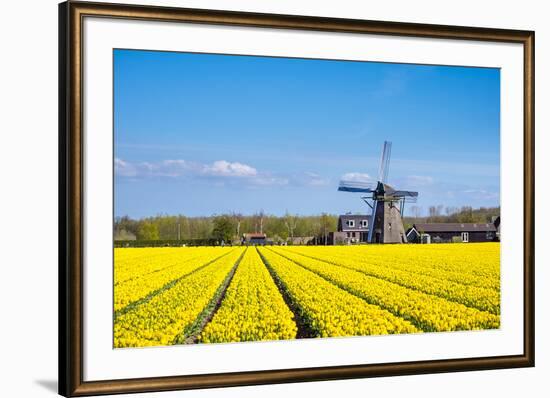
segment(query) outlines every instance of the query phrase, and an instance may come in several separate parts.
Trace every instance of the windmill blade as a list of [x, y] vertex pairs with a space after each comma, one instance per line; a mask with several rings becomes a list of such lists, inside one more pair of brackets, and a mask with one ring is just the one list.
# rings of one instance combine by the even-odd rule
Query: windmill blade
[[396, 190], [392, 192], [391, 193], [392, 196], [405, 197], [418, 197], [418, 192], [414, 191]]
[[354, 192], [370, 193], [374, 192], [373, 187], [374, 183], [355, 181], [349, 181], [341, 180], [337, 191]]
[[371, 193], [375, 192], [374, 190], [365, 188], [346, 187], [340, 187], [339, 186], [338, 191], [350, 192], [367, 193]]
[[372, 240], [374, 229], [374, 224], [377, 206], [378, 206], [378, 201], [375, 199], [373, 202], [371, 215], [370, 218], [368, 226], [368, 237], [367, 239], [368, 243], [372, 243], [373, 239]]
[[387, 177], [389, 172], [389, 164], [391, 155], [391, 151], [392, 143], [388, 141], [384, 141], [381, 159], [379, 168], [379, 172], [378, 181], [384, 183], [387, 181]]

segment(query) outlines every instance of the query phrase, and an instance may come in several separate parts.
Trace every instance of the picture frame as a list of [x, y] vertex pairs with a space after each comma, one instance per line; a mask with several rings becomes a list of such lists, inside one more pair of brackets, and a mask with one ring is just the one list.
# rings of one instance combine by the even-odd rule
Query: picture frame
[[[534, 179], [535, 33], [531, 31], [357, 20], [289, 15], [261, 14], [242, 12], [96, 3], [70, 1], [59, 4], [59, 392], [64, 397], [176, 390], [358, 378], [527, 367], [533, 367], [535, 362], [534, 293], [535, 280], [534, 257]], [[84, 347], [85, 287], [87, 275], [85, 261], [87, 240], [85, 222], [93, 222], [84, 215], [89, 204], [85, 199], [85, 168], [86, 141], [85, 120], [94, 116], [84, 113], [84, 103], [89, 85], [84, 84], [85, 31], [84, 22], [91, 18], [108, 19], [114, 24], [124, 21], [153, 22], [157, 24], [191, 24], [291, 31], [379, 36], [484, 43], [516, 44], [522, 47], [523, 85], [522, 111], [523, 125], [523, 148], [517, 148], [523, 157], [522, 264], [515, 265], [522, 268], [522, 322], [520, 326], [523, 350], [520, 354], [377, 363], [349, 364], [297, 368], [293, 367], [251, 371], [238, 371], [129, 378], [84, 379], [86, 357], [91, 352]], [[503, 153], [502, 157], [518, 155]]]

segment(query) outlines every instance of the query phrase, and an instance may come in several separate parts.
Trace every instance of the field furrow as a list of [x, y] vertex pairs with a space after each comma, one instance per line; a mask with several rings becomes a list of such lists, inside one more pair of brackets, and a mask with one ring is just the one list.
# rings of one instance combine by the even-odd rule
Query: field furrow
[[316, 274], [301, 267], [284, 257], [268, 249], [263, 248], [259, 250], [268, 265], [281, 280], [290, 296], [301, 310], [303, 315], [309, 322], [312, 328], [322, 337], [404, 333], [418, 332], [419, 330], [409, 322], [388, 312], [375, 305], [372, 305], [327, 281]]
[[425, 331], [441, 331], [487, 329], [498, 328], [500, 323], [499, 316], [462, 305], [442, 298], [406, 288], [397, 284], [350, 269], [299, 255], [293, 251], [279, 248], [272, 248], [271, 250], [320, 276], [347, 291], [394, 314], [410, 321], [418, 327]]
[[136, 347], [181, 344], [234, 342], [320, 337], [335, 337], [468, 330], [495, 329], [500, 327], [500, 245], [496, 243], [478, 244], [308, 246], [198, 247], [130, 249], [115, 249], [114, 290], [114, 347]]
[[175, 263], [184, 256], [187, 257], [192, 257], [200, 254], [206, 252], [208, 248], [189, 248], [189, 250], [182, 250], [182, 248], [159, 248], [152, 250], [149, 248], [114, 248], [114, 261], [116, 265], [114, 275], [114, 284], [117, 285], [125, 282], [129, 280], [141, 277], [150, 273], [158, 271]]
[[[179, 249], [156, 261], [160, 264], [166, 265], [157, 272], [150, 272], [143, 275], [143, 269], [140, 269], [140, 263], [136, 264], [136, 270], [139, 276], [114, 286], [114, 309], [116, 314], [128, 306], [154, 294], [159, 293], [168, 285], [208, 264], [213, 261], [228, 254], [233, 249], [229, 248], [204, 250], [194, 248], [186, 250]], [[146, 268], [149, 268], [149, 263]]]
[[[287, 249], [322, 260], [327, 258], [332, 258], [336, 261], [340, 260], [371, 264], [375, 266], [387, 268], [449, 281], [465, 285], [492, 289], [496, 291], [500, 291], [500, 274], [497, 270], [493, 272], [487, 272], [488, 266], [493, 259], [499, 259], [498, 245], [485, 245], [477, 247], [473, 244], [470, 244], [474, 250], [475, 256], [470, 255], [472, 250], [466, 250], [443, 256], [428, 255], [421, 249], [412, 256], [407, 247], [403, 249], [397, 248], [392, 251], [390, 256], [377, 248], [360, 246], [339, 248], [339, 251], [333, 248], [293, 247]], [[457, 264], [461, 265], [460, 271], [455, 268]], [[447, 263], [453, 263], [453, 267], [448, 267]], [[472, 268], [472, 264], [476, 264], [476, 268]]]
[[289, 339], [296, 338], [297, 329], [292, 313], [289, 309], [255, 248], [249, 248], [244, 255], [227, 290], [221, 306], [200, 335], [199, 341], [206, 343], [233, 342]]
[[173, 344], [178, 337], [185, 334], [185, 330], [191, 326], [210, 302], [243, 253], [245, 249], [234, 249], [214, 262], [182, 279], [169, 289], [155, 296], [149, 301], [118, 317], [114, 324], [114, 347], [135, 347]]
[[419, 274], [371, 263], [367, 260], [327, 255], [309, 255], [294, 251], [286, 249], [277, 249], [292, 252], [305, 259], [317, 260], [361, 272], [366, 275], [381, 279], [398, 284], [404, 287], [440, 297], [450, 301], [453, 301], [483, 311], [487, 311], [496, 315], [500, 314], [500, 292], [493, 289], [461, 284], [453, 281], [436, 278], [426, 275]]

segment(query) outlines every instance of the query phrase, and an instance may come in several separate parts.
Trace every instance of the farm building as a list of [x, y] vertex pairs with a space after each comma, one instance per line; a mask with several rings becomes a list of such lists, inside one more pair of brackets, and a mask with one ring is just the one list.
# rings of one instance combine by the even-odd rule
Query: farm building
[[313, 236], [297, 236], [299, 237], [294, 237], [288, 238], [288, 244], [295, 245], [307, 245], [314, 241], [315, 237]]
[[[406, 235], [408, 242], [415, 243], [432, 243], [455, 242], [487, 242], [496, 241], [499, 239], [497, 226], [493, 223], [416, 223], [408, 230]], [[500, 226], [500, 218], [498, 218], [499, 224]]]
[[328, 238], [328, 244], [337, 244], [366, 243], [368, 239], [369, 216], [365, 215], [355, 215], [348, 214], [344, 215], [339, 215], [337, 232], [330, 232]]
[[244, 233], [242, 239], [242, 244], [249, 245], [264, 245], [268, 243], [266, 234], [262, 233]]
[[500, 242], [500, 216], [496, 216], [494, 217], [493, 217], [492, 221], [496, 228], [497, 232], [496, 231], [497, 238]]

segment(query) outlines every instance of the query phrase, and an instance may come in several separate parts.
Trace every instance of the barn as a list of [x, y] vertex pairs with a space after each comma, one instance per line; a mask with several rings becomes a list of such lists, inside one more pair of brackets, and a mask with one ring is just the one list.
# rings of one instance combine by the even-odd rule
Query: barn
[[264, 245], [268, 243], [266, 234], [262, 233], [244, 233], [242, 239], [242, 244], [249, 245]]
[[[415, 223], [407, 232], [407, 241], [413, 243], [434, 243], [457, 242], [487, 242], [498, 241], [499, 237], [497, 227], [494, 223]], [[500, 217], [498, 220], [500, 225]]]

